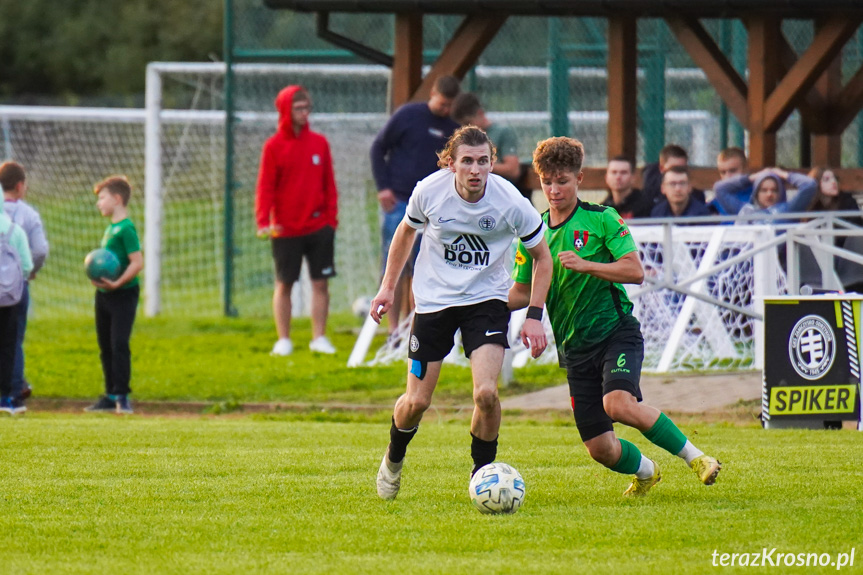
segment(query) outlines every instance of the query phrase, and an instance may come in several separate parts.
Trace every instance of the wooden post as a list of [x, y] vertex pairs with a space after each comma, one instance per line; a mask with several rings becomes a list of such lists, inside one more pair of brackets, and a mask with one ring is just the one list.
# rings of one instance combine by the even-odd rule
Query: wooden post
[[409, 102], [422, 81], [422, 58], [423, 34], [422, 15], [418, 13], [410, 13], [408, 14], [396, 14], [395, 21], [394, 56], [389, 107], [390, 113], [405, 103]]
[[483, 51], [494, 38], [507, 19], [506, 14], [482, 15], [472, 15], [465, 18], [446, 45], [426, 76], [419, 84], [412, 96], [413, 101], [422, 101], [428, 99], [434, 83], [440, 76], [449, 75], [462, 79], [467, 72], [473, 67]]
[[[811, 139], [811, 165], [839, 168], [841, 163], [841, 134], [819, 133], [813, 133]], [[842, 88], [841, 52], [815, 83], [814, 90], [826, 102], [834, 102]], [[816, 30], [824, 24], [819, 21], [816, 25]]]
[[779, 65], [781, 24], [781, 20], [773, 16], [759, 14], [750, 17], [747, 21], [749, 37], [749, 48], [748, 55], [749, 77], [748, 98], [749, 118], [748, 127], [750, 136], [749, 145], [749, 162], [752, 171], [774, 165], [776, 161], [776, 130], [768, 131], [766, 117], [766, 103], [776, 85]]
[[609, 158], [619, 155], [624, 155], [635, 161], [637, 134], [637, 107], [636, 103], [637, 89], [637, 33], [636, 18], [629, 16], [613, 16], [609, 18], [608, 35], [608, 78], [607, 83], [608, 103], [607, 150]]
[[701, 25], [697, 19], [676, 16], [666, 18], [667, 24], [676, 37], [679, 43], [688, 53], [693, 60], [704, 72], [716, 91], [728, 108], [735, 116], [742, 126], [746, 126], [748, 121], [747, 92], [747, 86], [745, 81], [728, 60], [707, 30]]

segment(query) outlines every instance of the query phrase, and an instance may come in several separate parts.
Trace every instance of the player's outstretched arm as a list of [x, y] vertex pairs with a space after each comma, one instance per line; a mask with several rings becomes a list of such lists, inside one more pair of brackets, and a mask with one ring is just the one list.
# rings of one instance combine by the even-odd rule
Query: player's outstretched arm
[[[529, 307], [543, 308], [551, 281], [553, 267], [550, 252], [544, 238], [538, 245], [527, 249], [534, 262], [533, 276], [530, 290]], [[531, 349], [532, 357], [536, 358], [543, 353], [547, 345], [547, 340], [541, 320], [528, 318], [523, 325], [521, 335], [523, 343]]]
[[416, 230], [402, 221], [399, 225], [393, 237], [388, 255], [386, 268], [379, 292], [371, 302], [370, 316], [379, 324], [382, 316], [387, 313], [393, 304], [395, 287], [407, 259], [412, 252]]
[[562, 251], [558, 256], [564, 268], [580, 273], [585, 273], [606, 281], [620, 283], [641, 284], [644, 279], [644, 271], [637, 252], [630, 252], [616, 261], [608, 263], [593, 262], [583, 259], [573, 251]]

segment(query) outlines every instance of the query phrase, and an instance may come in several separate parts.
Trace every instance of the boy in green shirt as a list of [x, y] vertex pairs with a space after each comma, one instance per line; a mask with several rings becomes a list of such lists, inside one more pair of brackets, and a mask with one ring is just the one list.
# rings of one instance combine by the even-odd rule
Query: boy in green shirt
[[[643, 403], [639, 385], [644, 347], [639, 321], [632, 315], [632, 307], [622, 283], [642, 283], [644, 274], [635, 243], [625, 222], [613, 208], [580, 201], [576, 195], [582, 179], [583, 145], [575, 139], [557, 137], [540, 142], [534, 152], [533, 164], [550, 207], [542, 216], [547, 227], [545, 233], [554, 264], [552, 281], [546, 303], [558, 349], [560, 365], [566, 369], [575, 421], [583, 442], [592, 458], [615, 472], [636, 475], [624, 496], [644, 496], [661, 478], [658, 464], [642, 455], [634, 444], [616, 437], [612, 427], [615, 421], [638, 429], [651, 442], [685, 460], [705, 485], [713, 484], [721, 467], [718, 461], [697, 449], [665, 414]], [[519, 244], [509, 303], [510, 309], [520, 309], [528, 304], [533, 263], [530, 254]]]
[[94, 404], [84, 410], [92, 412], [102, 412], [133, 413], [128, 396], [130, 392], [131, 358], [129, 343], [139, 300], [139, 281], [137, 276], [143, 267], [143, 258], [137, 233], [134, 225], [128, 217], [127, 207], [131, 194], [131, 186], [125, 176], [112, 176], [96, 184], [94, 188], [100, 213], [112, 220], [102, 238], [101, 247], [114, 253], [120, 261], [122, 273], [116, 280], [101, 278], [91, 281], [98, 288], [95, 297], [95, 313], [97, 336], [105, 383], [105, 394]]

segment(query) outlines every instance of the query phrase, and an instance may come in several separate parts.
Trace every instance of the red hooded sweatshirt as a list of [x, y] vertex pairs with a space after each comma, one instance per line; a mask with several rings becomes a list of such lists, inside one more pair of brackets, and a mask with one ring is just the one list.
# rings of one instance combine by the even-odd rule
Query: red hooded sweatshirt
[[295, 134], [292, 122], [292, 106], [294, 94], [303, 87], [294, 85], [282, 89], [274, 102], [279, 115], [278, 131], [266, 141], [263, 147], [256, 193], [256, 217], [258, 229], [271, 227], [274, 237], [293, 237], [311, 234], [326, 226], [337, 227], [337, 194], [329, 145], [324, 136], [310, 130], [308, 124], [301, 128], [299, 135]]

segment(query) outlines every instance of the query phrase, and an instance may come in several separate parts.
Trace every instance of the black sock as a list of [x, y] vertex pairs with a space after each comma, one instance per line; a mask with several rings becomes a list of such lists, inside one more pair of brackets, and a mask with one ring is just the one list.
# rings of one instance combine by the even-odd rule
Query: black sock
[[496, 457], [498, 442], [498, 437], [491, 441], [482, 440], [471, 433], [472, 440], [471, 447], [471, 454], [474, 464], [471, 476], [482, 467], [494, 461]]
[[417, 432], [418, 427], [416, 426], [408, 430], [401, 430], [396, 427], [393, 417], [390, 432], [390, 442], [388, 450], [388, 458], [392, 463], [397, 463], [403, 460], [405, 456], [407, 446]]

